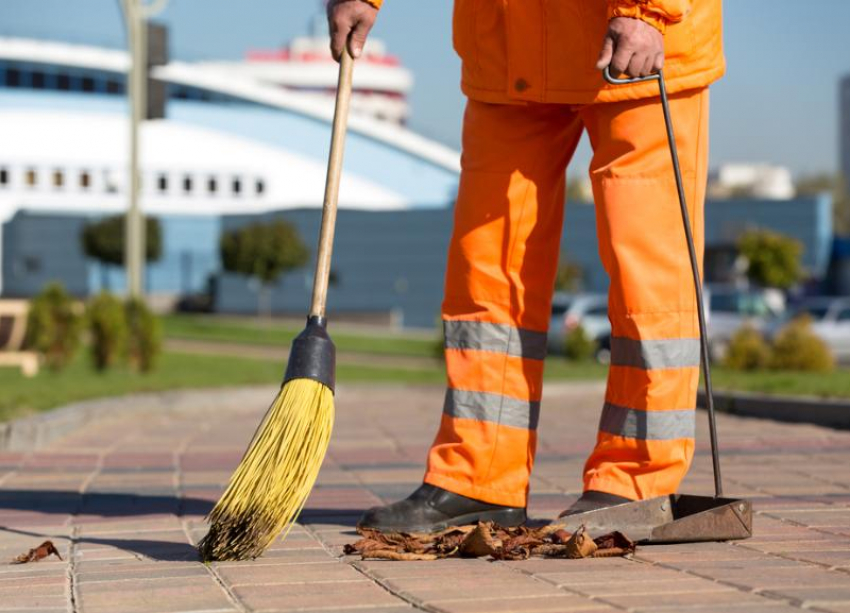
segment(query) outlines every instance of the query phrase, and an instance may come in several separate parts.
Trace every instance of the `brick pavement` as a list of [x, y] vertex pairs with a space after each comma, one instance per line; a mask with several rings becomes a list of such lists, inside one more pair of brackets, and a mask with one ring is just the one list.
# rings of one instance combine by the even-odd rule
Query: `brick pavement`
[[[341, 556], [342, 545], [355, 539], [353, 526], [362, 508], [408, 494], [420, 481], [424, 455], [438, 422], [442, 391], [433, 387], [342, 387], [339, 393], [337, 425], [328, 459], [301, 521], [285, 542], [276, 543], [266, 556], [253, 562], [201, 565], [192, 546], [204, 533], [203, 516], [215, 501], [274, 391], [269, 389], [183, 395], [167, 409], [121, 413], [118, 399], [115, 417], [92, 424], [32, 454], [0, 453], [0, 560], [7, 560], [50, 537], [66, 559], [23, 565], [0, 565], [0, 612], [151, 613], [311, 610], [394, 613], [421, 610], [451, 613], [499, 612], [664, 611], [775, 613], [800, 610], [850, 612], [850, 432], [719, 416], [727, 492], [755, 500], [755, 538], [740, 543], [644, 547], [633, 559], [543, 560], [504, 563], [473, 560], [398, 563], [361, 561]], [[550, 519], [578, 494], [582, 462], [593, 441], [602, 387], [589, 385], [548, 386], [541, 423], [540, 453], [532, 485], [531, 516]], [[684, 491], [710, 494], [711, 474], [702, 413], [698, 457]]]

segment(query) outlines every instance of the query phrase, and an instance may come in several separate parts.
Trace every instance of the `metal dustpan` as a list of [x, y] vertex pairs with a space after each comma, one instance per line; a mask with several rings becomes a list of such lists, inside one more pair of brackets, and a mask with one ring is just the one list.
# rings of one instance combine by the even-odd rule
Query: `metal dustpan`
[[680, 494], [666, 496], [628, 503], [560, 518], [557, 523], [565, 525], [565, 530], [572, 532], [583, 526], [593, 538], [619, 530], [637, 543], [650, 544], [721, 541], [746, 539], [752, 536], [752, 507], [749, 501], [729, 498]]
[[644, 78], [630, 79], [613, 78], [606, 67], [605, 78], [611, 84], [629, 84], [654, 80], [658, 82], [679, 197], [695, 287], [701, 342], [701, 360], [704, 377], [714, 475], [715, 497], [679, 494], [628, 503], [560, 518], [557, 523], [564, 523], [566, 531], [574, 531], [583, 525], [593, 537], [615, 531], [621, 531], [633, 540], [642, 543], [674, 543], [720, 541], [745, 539], [752, 536], [752, 507], [750, 501], [723, 497], [722, 484], [712, 388], [702, 287], [691, 229], [664, 77], [662, 72]]

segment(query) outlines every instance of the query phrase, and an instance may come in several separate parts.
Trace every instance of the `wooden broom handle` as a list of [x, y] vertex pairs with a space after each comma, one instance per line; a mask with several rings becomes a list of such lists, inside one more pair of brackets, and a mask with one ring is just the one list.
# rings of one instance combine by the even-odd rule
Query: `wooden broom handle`
[[343, 164], [344, 147], [351, 94], [354, 61], [346, 45], [340, 61], [339, 76], [326, 181], [322, 218], [310, 315], [325, 318], [326, 306], [339, 194], [340, 182]]

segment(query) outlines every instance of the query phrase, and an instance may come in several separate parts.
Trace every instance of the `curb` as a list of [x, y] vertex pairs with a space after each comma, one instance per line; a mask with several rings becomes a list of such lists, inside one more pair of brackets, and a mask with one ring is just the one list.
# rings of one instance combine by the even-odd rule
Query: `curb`
[[[850, 429], [850, 401], [800, 396], [774, 396], [755, 393], [714, 391], [715, 408], [719, 412], [741, 416], [791, 423], [805, 423], [837, 429]], [[698, 407], [706, 408], [705, 393], [700, 391], [698, 397]]]
[[107, 397], [77, 402], [39, 414], [0, 424], [0, 452], [33, 451], [96, 420], [116, 418], [138, 411], [170, 412], [191, 407], [220, 405], [222, 394], [236, 395], [248, 402], [255, 402], [258, 393], [268, 396], [272, 388], [265, 386], [232, 388], [174, 390]]

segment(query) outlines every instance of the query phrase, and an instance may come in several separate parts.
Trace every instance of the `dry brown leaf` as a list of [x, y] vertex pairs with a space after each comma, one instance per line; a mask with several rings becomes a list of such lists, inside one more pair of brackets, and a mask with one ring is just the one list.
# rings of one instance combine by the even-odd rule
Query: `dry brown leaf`
[[459, 547], [461, 554], [468, 557], [481, 557], [495, 554], [500, 549], [502, 545], [501, 541], [494, 540], [492, 533], [493, 523], [478, 523], [474, 530], [468, 534]]
[[438, 559], [438, 556], [433, 554], [424, 554], [400, 552], [392, 550], [376, 550], [371, 552], [362, 559], [403, 561], [432, 561]]
[[61, 556], [52, 541], [47, 540], [38, 547], [30, 550], [26, 553], [15, 558], [10, 564], [23, 564], [33, 562], [37, 562], [54, 554], [60, 560], [62, 560]]
[[594, 554], [598, 547], [594, 541], [587, 534], [584, 526], [581, 526], [571, 537], [566, 544], [566, 557], [573, 559], [585, 558]]
[[632, 552], [622, 548], [613, 548], [609, 549], [597, 549], [591, 557], [597, 558], [620, 557], [628, 555]]
[[620, 532], [613, 532], [599, 537], [594, 540], [599, 549], [606, 550], [621, 549], [625, 551], [625, 553], [633, 553], [637, 545], [626, 536]]
[[551, 534], [551, 539], [554, 544], [564, 545], [568, 542], [572, 535], [564, 529], [558, 529]]

